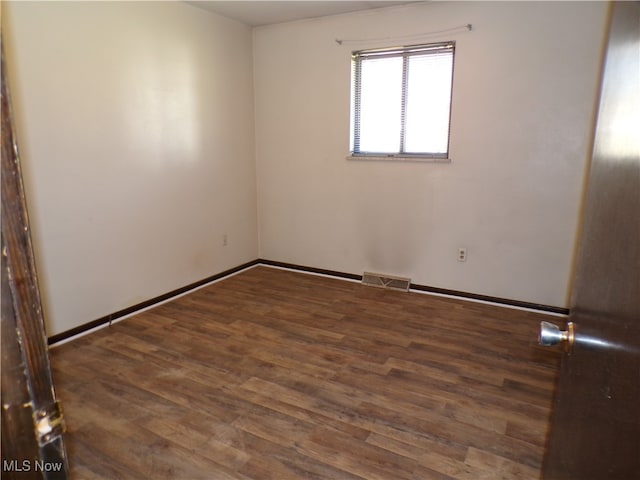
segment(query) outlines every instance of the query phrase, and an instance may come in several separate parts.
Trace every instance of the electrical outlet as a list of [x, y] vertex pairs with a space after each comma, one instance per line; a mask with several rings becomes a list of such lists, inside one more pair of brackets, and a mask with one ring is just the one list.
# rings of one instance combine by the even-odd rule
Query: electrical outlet
[[228, 238], [227, 234], [224, 234], [222, 240], [222, 244], [223, 246], [227, 246], [228, 244]]
[[459, 248], [458, 249], [458, 255], [457, 260], [460, 262], [465, 262], [467, 259], [467, 249], [462, 247], [461, 247]]

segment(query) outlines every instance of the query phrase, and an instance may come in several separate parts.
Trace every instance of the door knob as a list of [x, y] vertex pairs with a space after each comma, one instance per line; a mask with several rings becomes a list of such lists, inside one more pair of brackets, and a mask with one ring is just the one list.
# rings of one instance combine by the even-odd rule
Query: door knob
[[543, 346], [552, 346], [564, 342], [565, 344], [565, 350], [569, 350], [573, 345], [575, 338], [573, 322], [567, 322], [567, 330], [563, 331], [556, 325], [550, 322], [542, 321], [540, 324], [540, 331], [538, 337], [538, 343]]

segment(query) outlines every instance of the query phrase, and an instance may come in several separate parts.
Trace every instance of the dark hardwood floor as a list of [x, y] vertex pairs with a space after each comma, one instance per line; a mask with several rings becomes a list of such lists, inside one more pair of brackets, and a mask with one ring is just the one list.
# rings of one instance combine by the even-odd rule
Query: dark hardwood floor
[[263, 267], [257, 267], [51, 350], [55, 381], [68, 423], [67, 441], [72, 479], [95, 479], [325, 479], [428, 480], [535, 479], [539, 477], [560, 354], [535, 347], [538, 324], [546, 315], [427, 295], [383, 290], [350, 282]]

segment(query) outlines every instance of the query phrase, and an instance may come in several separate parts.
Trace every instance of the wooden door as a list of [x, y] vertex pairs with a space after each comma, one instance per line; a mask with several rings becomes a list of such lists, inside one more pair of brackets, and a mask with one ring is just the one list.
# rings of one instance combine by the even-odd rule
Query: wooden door
[[1, 220], [1, 281], [1, 394], [2, 399], [1, 446], [2, 456], [1, 479], [67, 479], [67, 464], [62, 432], [64, 428], [61, 411], [54, 392], [37, 280], [21, 173], [8, 93], [4, 55], [2, 50], [1, 81], [1, 125], [2, 147], [1, 195], [2, 199]]
[[563, 359], [544, 471], [544, 479], [599, 480], [621, 480], [640, 479], [640, 4], [636, 2], [615, 2], [611, 8], [611, 23], [603, 76], [600, 102], [574, 289], [570, 320], [576, 325], [573, 349]]

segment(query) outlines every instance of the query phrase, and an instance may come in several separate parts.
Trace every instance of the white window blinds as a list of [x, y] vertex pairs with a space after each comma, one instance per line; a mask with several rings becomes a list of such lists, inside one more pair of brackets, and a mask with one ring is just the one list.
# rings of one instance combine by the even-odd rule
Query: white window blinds
[[450, 113], [452, 93], [454, 42], [441, 43], [390, 49], [361, 51], [352, 53], [353, 82], [352, 99], [352, 155], [380, 155], [421, 156], [444, 158], [448, 157]]

